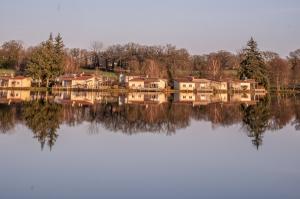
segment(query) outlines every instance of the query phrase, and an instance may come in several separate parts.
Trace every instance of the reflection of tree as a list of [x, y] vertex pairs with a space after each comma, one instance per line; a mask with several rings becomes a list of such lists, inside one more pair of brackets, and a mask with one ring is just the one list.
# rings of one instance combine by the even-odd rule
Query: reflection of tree
[[214, 127], [219, 126], [217, 125], [224, 126], [229, 126], [233, 124], [238, 123], [242, 120], [241, 110], [240, 107], [235, 104], [228, 104], [215, 103], [211, 104], [194, 107], [193, 110], [193, 115], [192, 115], [194, 119], [200, 121], [198, 120], [210, 121]]
[[8, 105], [0, 104], [0, 131], [3, 133], [5, 133], [9, 131], [14, 128], [15, 122], [15, 117], [13, 111], [13, 107], [12, 107]]
[[294, 126], [295, 124], [295, 129], [298, 130], [300, 130], [300, 99], [298, 97], [300, 96], [294, 98], [295, 103], [294, 101], [295, 111], [295, 120], [293, 122]]
[[270, 126], [271, 130], [276, 130], [281, 129], [287, 125], [289, 124], [289, 123], [293, 118], [294, 113], [292, 99], [287, 97], [288, 96], [281, 95], [277, 95], [277, 97], [272, 97], [271, 104], [272, 109], [270, 110], [272, 111], [271, 113], [272, 117], [270, 122]]
[[248, 136], [254, 138], [252, 142], [258, 149], [262, 142], [263, 134], [267, 129], [269, 127], [269, 123], [268, 122], [270, 118], [270, 100], [269, 96], [268, 96], [263, 99], [261, 99], [256, 105], [252, 105], [246, 106], [248, 105], [242, 105], [243, 119], [243, 124], [248, 134]]
[[43, 100], [38, 100], [40, 101], [34, 101], [26, 103], [23, 111], [23, 115], [26, 125], [33, 131], [34, 135], [34, 137], [38, 139], [38, 140], [41, 144], [41, 148], [43, 149], [45, 143], [48, 142], [47, 143], [50, 148], [51, 149], [55, 143], [56, 140], [58, 136], [56, 131], [59, 128], [60, 122], [61, 107], [60, 105]]

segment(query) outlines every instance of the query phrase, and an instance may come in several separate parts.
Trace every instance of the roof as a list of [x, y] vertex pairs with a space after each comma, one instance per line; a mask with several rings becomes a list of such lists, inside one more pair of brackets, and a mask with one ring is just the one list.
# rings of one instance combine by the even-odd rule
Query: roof
[[230, 80], [230, 82], [235, 83], [254, 83], [257, 81], [253, 79], [248, 79], [246, 80]]
[[20, 76], [16, 76], [16, 77], [9, 78], [12, 79], [17, 80], [21, 80], [26, 79], [31, 77]]
[[192, 82], [193, 78], [191, 77], [185, 77], [183, 78], [175, 78], [174, 80], [178, 82]]
[[94, 76], [88, 75], [85, 75], [81, 76], [63, 76], [58, 79], [66, 81], [79, 80], [88, 80], [94, 78]]
[[193, 79], [192, 81], [196, 83], [205, 82], [211, 82], [211, 80], [205, 79]]
[[139, 78], [135, 78], [128, 81], [133, 82], [147, 82], [145, 83], [150, 82], [158, 82], [162, 80], [163, 81], [165, 81], [165, 79], [155, 78], [145, 78], [147, 77], [143, 78], [145, 77], [141, 77]]
[[12, 77], [10, 76], [1, 76], [0, 79], [5, 80], [21, 80], [26, 79], [31, 77], [19, 76]]

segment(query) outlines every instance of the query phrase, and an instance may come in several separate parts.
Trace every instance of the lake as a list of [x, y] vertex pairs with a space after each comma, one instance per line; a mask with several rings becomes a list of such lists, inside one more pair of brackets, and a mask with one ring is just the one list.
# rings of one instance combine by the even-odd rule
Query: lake
[[300, 96], [280, 96], [257, 94], [245, 94], [177, 93], [173, 94], [155, 93], [99, 93], [77, 92], [39, 93], [27, 91], [0, 91], [0, 199], [23, 198], [228, 198], [300, 198]]

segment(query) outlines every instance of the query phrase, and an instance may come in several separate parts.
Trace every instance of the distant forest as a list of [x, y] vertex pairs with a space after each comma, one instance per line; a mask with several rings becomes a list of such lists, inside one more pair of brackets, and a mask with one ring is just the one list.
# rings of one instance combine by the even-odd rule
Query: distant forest
[[41, 80], [42, 84], [47, 86], [56, 79], [59, 75], [83, 71], [83, 69], [96, 70], [96, 69], [114, 72], [122, 72], [134, 75], [147, 75], [151, 77], [162, 77], [171, 80], [176, 77], [180, 77], [192, 75], [194, 76], [218, 80], [218, 79], [233, 78], [243, 79], [244, 78], [253, 78], [266, 87], [270, 86], [277, 89], [294, 88], [300, 83], [300, 49], [290, 52], [288, 57], [280, 57], [276, 52], [264, 51], [260, 51], [255, 40], [251, 38], [248, 42], [246, 47], [239, 52], [234, 53], [223, 50], [201, 55], [192, 55], [184, 48], [179, 49], [172, 45], [158, 46], [147, 46], [134, 43], [130, 43], [123, 45], [113, 45], [105, 48], [101, 42], [92, 42], [90, 49], [66, 48], [60, 33], [55, 37], [51, 34], [49, 39], [36, 46], [25, 48], [22, 42], [14, 40], [5, 42], [1, 45], [0, 52], [0, 72], [12, 70], [17, 74], [28, 75], [36, 79]]

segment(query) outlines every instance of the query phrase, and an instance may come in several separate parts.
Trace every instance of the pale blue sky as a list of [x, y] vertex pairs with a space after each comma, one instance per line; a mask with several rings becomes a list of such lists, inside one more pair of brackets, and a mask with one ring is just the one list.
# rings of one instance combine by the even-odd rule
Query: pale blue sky
[[106, 1], [94, 0], [0, 0], [0, 42], [13, 39], [22, 40], [27, 46], [34, 45], [47, 38], [50, 32], [56, 33], [60, 31], [68, 47], [74, 47], [89, 48], [92, 41], [102, 41], [106, 46], [117, 43], [137, 42], [144, 44], [155, 45], [171, 43], [179, 47], [187, 48], [192, 54], [200, 54], [223, 49], [235, 52], [243, 47], [248, 39], [252, 36], [258, 41], [261, 49], [275, 51], [284, 56], [290, 52], [300, 47], [300, 0], [294, 0], [180, 0], [122, 0], [112, 0]]

